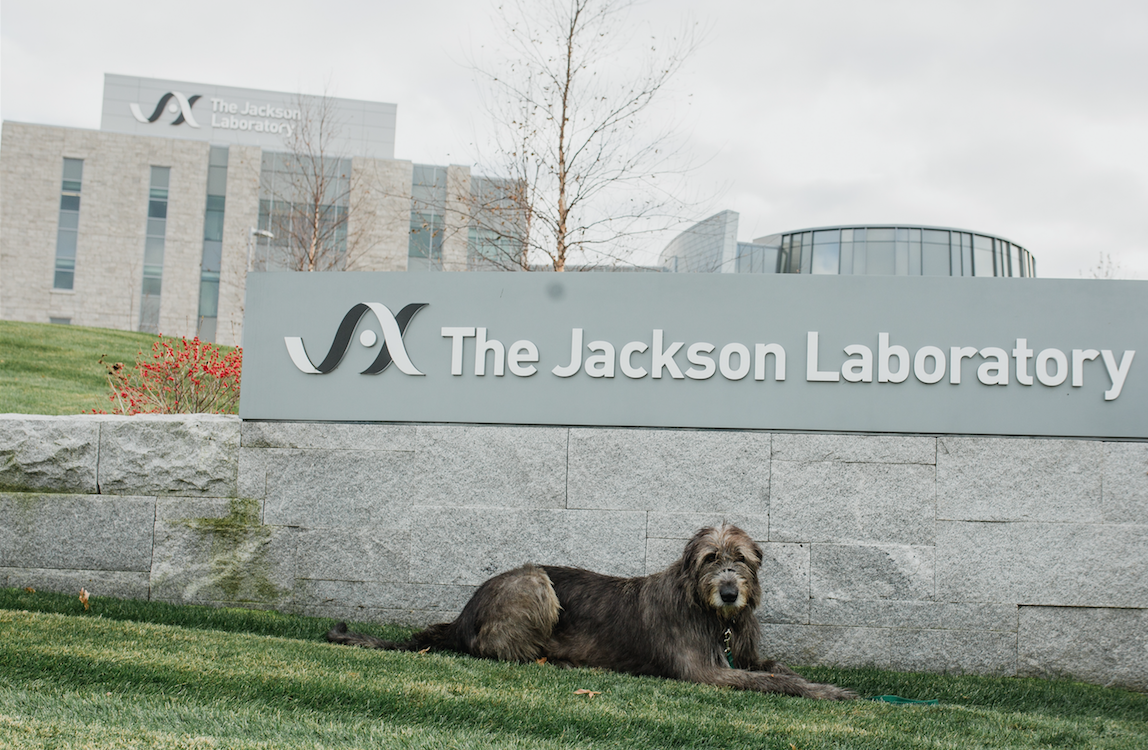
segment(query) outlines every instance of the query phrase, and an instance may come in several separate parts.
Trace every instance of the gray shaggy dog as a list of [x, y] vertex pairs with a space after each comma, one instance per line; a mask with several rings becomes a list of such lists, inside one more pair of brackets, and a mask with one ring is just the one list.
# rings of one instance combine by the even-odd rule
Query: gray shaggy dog
[[743, 530], [729, 524], [699, 530], [687, 544], [682, 557], [661, 573], [635, 578], [612, 577], [577, 568], [527, 565], [495, 576], [481, 585], [454, 621], [432, 625], [404, 642], [393, 642], [349, 631], [341, 622], [326, 634], [332, 643], [401, 651], [448, 650], [483, 658], [524, 662], [545, 658], [548, 663], [572, 667], [596, 667], [637, 675], [646, 675], [741, 689], [833, 700], [855, 699], [853, 691], [806, 680], [780, 663], [759, 658], [760, 627], [753, 613], [762, 596], [757, 575], [763, 552]]

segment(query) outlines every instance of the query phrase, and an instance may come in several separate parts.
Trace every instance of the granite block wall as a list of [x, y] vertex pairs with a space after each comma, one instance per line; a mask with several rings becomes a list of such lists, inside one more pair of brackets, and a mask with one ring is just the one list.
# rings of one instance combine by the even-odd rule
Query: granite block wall
[[763, 546], [763, 602], [759, 612], [767, 655], [800, 664], [876, 665], [893, 669], [1074, 677], [1106, 685], [1148, 689], [1148, 443], [1010, 438], [788, 434], [739, 431], [398, 424], [246, 423], [220, 416], [152, 417], [0, 415], [0, 585], [169, 601], [270, 608], [331, 617], [424, 624], [453, 617], [485, 577], [528, 561], [582, 566], [625, 577], [655, 572], [673, 560], [697, 528], [727, 519], [745, 528]]

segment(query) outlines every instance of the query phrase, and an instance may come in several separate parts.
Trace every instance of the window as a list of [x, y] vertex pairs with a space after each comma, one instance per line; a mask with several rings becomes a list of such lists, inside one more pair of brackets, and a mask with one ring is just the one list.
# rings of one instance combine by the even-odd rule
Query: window
[[[892, 228], [868, 228], [866, 245], [867, 261], [866, 274], [871, 275], [894, 275], [897, 269], [896, 258], [896, 230]], [[907, 237], [906, 244], [905, 258], [907, 267]]]
[[826, 231], [818, 231], [813, 233], [813, 254], [811, 268], [811, 274], [835, 274], [839, 273], [840, 257], [840, 230], [828, 230]]
[[139, 328], [141, 332], [159, 333], [160, 302], [164, 256], [170, 168], [153, 166], [151, 169], [144, 255]]
[[82, 182], [83, 160], [64, 157], [61, 195], [53, 285], [54, 289], [70, 290], [74, 288], [74, 278], [78, 236], [78, 223]]
[[993, 241], [991, 238], [979, 235], [973, 235], [974, 263], [973, 267], [975, 276], [994, 276], [994, 262]]
[[198, 310], [197, 335], [203, 341], [213, 342], [216, 338], [220, 278], [228, 159], [228, 146], [213, 146], [210, 150], [208, 174], [200, 287]]
[[446, 168], [415, 164], [413, 168], [409, 242], [408, 247], [408, 271], [442, 270], [442, 247], [445, 231]]

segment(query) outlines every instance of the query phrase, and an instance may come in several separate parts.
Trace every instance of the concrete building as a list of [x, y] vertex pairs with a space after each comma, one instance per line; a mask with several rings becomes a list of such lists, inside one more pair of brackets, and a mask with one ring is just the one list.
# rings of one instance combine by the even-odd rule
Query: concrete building
[[[0, 150], [0, 318], [158, 332], [230, 344], [240, 344], [246, 276], [248, 270], [313, 270], [417, 271], [483, 269], [483, 233], [470, 219], [472, 180], [468, 167], [420, 165], [394, 158], [396, 105], [106, 74], [100, 130], [4, 122]], [[308, 191], [323, 198], [312, 227], [297, 207]], [[318, 150], [299, 147], [300, 136], [323, 122], [328, 131]]]
[[893, 225], [857, 224], [802, 229], [761, 237], [749, 242], [737, 242], [738, 214], [727, 209], [688, 228], [668, 244], [660, 256], [660, 263], [667, 271], [699, 273], [795, 273], [867, 275], [1036, 277], [1036, 263], [1028, 250], [1004, 238], [962, 229], [904, 224]]

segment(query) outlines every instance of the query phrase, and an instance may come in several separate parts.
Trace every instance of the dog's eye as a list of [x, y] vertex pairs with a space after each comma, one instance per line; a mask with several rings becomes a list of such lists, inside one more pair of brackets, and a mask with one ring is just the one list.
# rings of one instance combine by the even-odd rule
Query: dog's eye
[[714, 552], [710, 552], [703, 557], [702, 562], [707, 565], [713, 563], [718, 560], [718, 555]]

